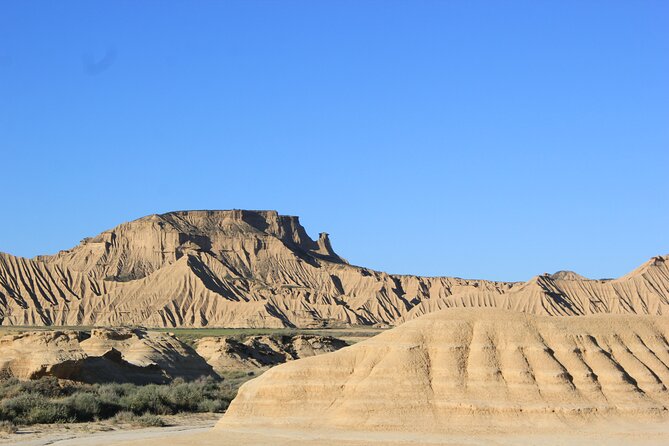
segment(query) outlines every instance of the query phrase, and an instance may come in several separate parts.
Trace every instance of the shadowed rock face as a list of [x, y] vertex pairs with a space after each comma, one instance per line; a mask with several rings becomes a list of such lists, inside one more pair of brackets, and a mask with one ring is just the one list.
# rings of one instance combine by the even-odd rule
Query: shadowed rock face
[[625, 277], [607, 281], [588, 280], [570, 272], [539, 276], [525, 283], [510, 283], [442, 277], [434, 278], [392, 275], [350, 265], [333, 250], [329, 237], [323, 232], [317, 241], [310, 238], [296, 217], [279, 215], [276, 211], [182, 211], [144, 217], [84, 240], [75, 248], [54, 255], [27, 259], [0, 253], [0, 320], [3, 325], [142, 325], [146, 326], [307, 327], [356, 324], [395, 324], [442, 308], [459, 307], [496, 307], [538, 314], [575, 315], [598, 313], [664, 313], [669, 305], [669, 270], [666, 257], [656, 257]]
[[177, 377], [189, 380], [216, 375], [211, 367], [189, 347], [171, 336], [149, 332], [139, 329], [94, 329], [90, 335], [83, 332], [71, 331], [40, 331], [0, 337], [0, 376], [24, 379], [35, 379], [45, 376], [52, 376], [57, 378], [89, 383], [126, 382], [140, 384], [155, 383], [159, 384], [166, 383]]
[[298, 431], [317, 432], [321, 429], [343, 429], [356, 431], [411, 432], [444, 432], [458, 427], [520, 425], [535, 427], [541, 422], [587, 421], [601, 417], [630, 417], [634, 420], [666, 419], [669, 402], [669, 343], [669, 318], [656, 316], [596, 315], [573, 318], [560, 318], [489, 309], [452, 309], [427, 315], [365, 341], [329, 354], [280, 365], [243, 385], [217, 428], [251, 428], [283, 427]]
[[196, 351], [201, 356], [219, 373], [244, 370], [251, 371], [267, 367], [271, 367], [285, 362], [335, 351], [348, 345], [343, 341], [329, 336], [306, 335], [282, 336], [253, 336], [240, 340], [229, 337], [205, 337], [198, 340], [196, 344]]

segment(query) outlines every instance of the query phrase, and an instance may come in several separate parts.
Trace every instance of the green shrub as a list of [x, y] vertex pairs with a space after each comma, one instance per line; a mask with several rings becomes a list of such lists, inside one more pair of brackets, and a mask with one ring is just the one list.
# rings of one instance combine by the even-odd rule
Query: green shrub
[[139, 414], [148, 412], [154, 414], [172, 414], [174, 412], [170, 406], [166, 393], [160, 386], [151, 384], [142, 387], [138, 387], [136, 391], [121, 398], [121, 405], [135, 413]]
[[113, 416], [112, 421], [117, 424], [125, 424], [134, 423], [137, 417], [133, 412], [129, 411], [120, 411]]
[[136, 418], [135, 423], [141, 426], [148, 427], [162, 427], [166, 425], [163, 419], [158, 416], [151, 414], [148, 413]]
[[61, 402], [45, 400], [34, 406], [29, 410], [25, 417], [26, 424], [49, 424], [73, 421], [73, 417], [69, 416], [69, 411], [67, 406]]
[[205, 398], [204, 390], [200, 385], [184, 383], [171, 386], [170, 388], [169, 397], [175, 411], [178, 412], [190, 412], [197, 411], [199, 403]]
[[[99, 384], [93, 385], [57, 381], [51, 378], [43, 378], [35, 381], [21, 381], [14, 379], [0, 380], [0, 421], [5, 421], [21, 425], [25, 424], [67, 422], [81, 422], [115, 417], [115, 421], [120, 422], [129, 418], [129, 412], [137, 419], [147, 415], [164, 415], [182, 412], [223, 412], [235, 396], [239, 383], [205, 379], [187, 383], [179, 379], [168, 385]], [[137, 422], [133, 417], [132, 422]]]
[[53, 377], [42, 377], [41, 379], [35, 380], [24, 381], [20, 383], [22, 392], [32, 393], [51, 398], [53, 398], [70, 395], [73, 391], [72, 385], [61, 386], [57, 378]]
[[229, 407], [229, 402], [224, 400], [215, 400], [207, 399], [201, 401], [197, 404], [197, 408], [194, 412], [205, 412], [220, 413], [225, 411]]
[[76, 421], [91, 421], [98, 417], [101, 411], [101, 405], [99, 396], [91, 393], [76, 393], [68, 398], [65, 402]]

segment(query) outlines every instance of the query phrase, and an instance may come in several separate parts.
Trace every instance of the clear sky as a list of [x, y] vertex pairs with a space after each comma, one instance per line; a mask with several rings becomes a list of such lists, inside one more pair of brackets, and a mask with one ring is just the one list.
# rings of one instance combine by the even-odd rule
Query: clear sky
[[247, 1], [4, 1], [0, 2], [0, 251], [26, 256], [56, 252], [122, 222], [148, 214], [183, 209], [272, 209], [299, 216], [309, 233], [330, 232], [334, 248], [353, 263], [391, 272], [522, 281], [545, 271], [571, 269], [590, 277], [614, 277], [625, 273], [655, 255], [669, 252], [669, 1]]

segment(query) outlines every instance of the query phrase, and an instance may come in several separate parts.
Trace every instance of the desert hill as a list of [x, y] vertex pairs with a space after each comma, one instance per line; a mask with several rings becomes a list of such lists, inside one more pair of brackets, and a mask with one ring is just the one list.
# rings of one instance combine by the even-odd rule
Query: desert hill
[[510, 426], [523, 429], [546, 425], [576, 426], [600, 420], [624, 419], [630, 421], [666, 420], [669, 406], [669, 343], [669, 321], [666, 317], [626, 315], [596, 315], [574, 318], [539, 316], [495, 309], [452, 309], [427, 315], [365, 341], [339, 351], [278, 366], [244, 385], [217, 427], [223, 430], [285, 428], [295, 432], [312, 433], [334, 431], [414, 432], [423, 435]]
[[442, 308], [455, 307], [494, 307], [546, 315], [576, 315], [604, 313], [664, 314], [669, 304], [669, 276], [668, 257], [656, 257], [621, 279], [603, 281], [589, 280], [570, 272], [538, 276], [525, 283], [497, 282], [444, 277], [424, 277], [388, 274], [349, 264], [333, 250], [328, 235], [323, 232], [316, 241], [310, 238], [297, 217], [280, 215], [274, 211], [182, 211], [144, 217], [124, 224], [82, 241], [80, 245], [52, 256], [41, 256], [31, 259], [0, 253], [0, 320], [3, 325], [119, 325], [128, 324], [148, 326], [304, 327], [352, 325], [395, 324]]

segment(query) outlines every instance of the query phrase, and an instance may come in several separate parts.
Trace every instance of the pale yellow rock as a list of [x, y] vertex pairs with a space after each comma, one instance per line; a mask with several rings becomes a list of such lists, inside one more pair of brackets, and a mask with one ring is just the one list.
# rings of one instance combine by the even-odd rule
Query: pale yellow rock
[[536, 314], [577, 315], [603, 313], [666, 314], [669, 304], [669, 257], [656, 257], [628, 275], [616, 280], [589, 280], [570, 272], [538, 276], [525, 283], [495, 282], [444, 277], [425, 277], [392, 275], [349, 264], [333, 251], [328, 235], [323, 232], [317, 241], [310, 238], [296, 217], [279, 215], [276, 211], [182, 211], [144, 217], [83, 240], [79, 246], [55, 255], [27, 259], [0, 253], [0, 322], [4, 325], [138, 325], [154, 327], [190, 327], [213, 326], [236, 327], [309, 327], [369, 324], [393, 325], [442, 308], [459, 307], [494, 307]]
[[37, 331], [0, 337], [0, 376], [24, 379], [35, 379], [45, 376], [91, 383], [107, 382], [166, 383], [177, 377], [187, 380], [192, 380], [202, 377], [217, 377], [212, 368], [189, 347], [171, 336], [137, 329], [94, 329], [91, 336], [84, 332], [70, 331]]
[[7, 335], [0, 338], [0, 377], [14, 377], [22, 379], [33, 379], [58, 373], [67, 375], [68, 371], [57, 369], [64, 364], [72, 364], [71, 369], [77, 362], [89, 357], [82, 349], [79, 342], [82, 337], [81, 333], [74, 331], [57, 331], [30, 332], [18, 334]]
[[600, 314], [578, 317], [542, 316], [496, 309], [453, 309], [428, 314], [370, 339], [328, 354], [289, 362], [273, 368], [243, 385], [226, 413], [213, 430], [207, 433], [164, 436], [112, 443], [127, 446], [190, 445], [213, 446], [315, 446], [514, 445], [612, 445], [657, 446], [669, 444], [669, 342], [669, 318], [665, 316]]
[[669, 370], [669, 318], [653, 316], [600, 315], [568, 318], [540, 316], [499, 310], [473, 309], [451, 309], [427, 315], [365, 341], [329, 354], [287, 363], [276, 367], [244, 385], [217, 427], [221, 430], [279, 428], [308, 433], [327, 430], [436, 434], [460, 431], [467, 428], [502, 428], [507, 425], [532, 429], [547, 425], [560, 425], [618, 419], [645, 421], [667, 421]]
[[90, 338], [83, 340], [80, 344], [83, 350], [90, 356], [100, 356], [112, 349], [119, 351], [124, 360], [131, 364], [141, 367], [154, 366], [163, 371], [168, 379], [179, 378], [189, 380], [216, 375], [211, 366], [189, 346], [171, 335], [139, 329], [118, 328], [112, 329], [93, 329]]

